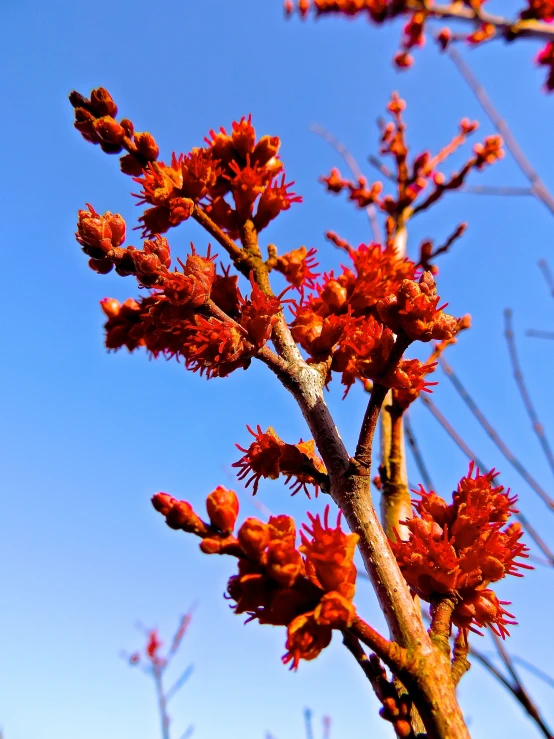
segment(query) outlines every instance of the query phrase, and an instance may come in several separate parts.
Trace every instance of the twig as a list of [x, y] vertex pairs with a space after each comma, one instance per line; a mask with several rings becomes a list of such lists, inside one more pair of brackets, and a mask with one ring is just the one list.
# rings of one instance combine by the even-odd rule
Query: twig
[[[473, 460], [484, 473], [490, 469], [475, 453], [465, 442], [435, 405], [428, 397], [421, 395], [421, 400], [455, 443], [464, 453], [469, 460]], [[524, 515], [519, 512], [515, 515], [531, 538], [546, 557], [550, 565], [554, 567], [554, 555], [547, 545], [528, 522]]]
[[[497, 130], [503, 137], [505, 145], [512, 155], [519, 168], [531, 184], [533, 194], [544, 203], [554, 216], [554, 198], [549, 191], [523, 152], [514, 136], [505, 121], [495, 108], [486, 91], [457, 50], [451, 46], [447, 50], [448, 55], [474, 94], [483, 109]], [[550, 27], [551, 36], [554, 37], [554, 28]]]
[[494, 642], [500, 656], [512, 678], [514, 691], [514, 695], [541, 730], [548, 739], [552, 739], [552, 734], [541, 715], [537, 707], [525, 689], [514, 667], [513, 662], [504, 645], [502, 639], [495, 634], [491, 633]]
[[548, 265], [547, 260], [541, 259], [538, 263], [539, 266], [547, 284], [551, 294], [554, 298], [554, 278], [552, 274]]
[[505, 321], [505, 335], [508, 346], [510, 359], [515, 379], [523, 402], [528, 415], [531, 421], [533, 430], [538, 438], [551, 470], [554, 474], [554, 456], [540, 420], [531, 399], [525, 383], [515, 343], [512, 325], [512, 313], [511, 309], [506, 309], [504, 313]]
[[497, 196], [536, 196], [533, 188], [529, 187], [507, 186], [472, 185], [466, 185], [453, 191], [456, 192], [470, 194]]
[[[369, 469], [371, 465], [371, 455], [373, 439], [377, 422], [381, 408], [389, 389], [375, 381], [371, 394], [363, 421], [356, 449], [355, 458], [361, 465]], [[384, 374], [385, 375], [395, 368], [411, 341], [406, 335], [399, 334], [391, 351]]]
[[312, 713], [311, 709], [307, 708], [304, 711], [304, 717], [305, 727], [306, 739], [314, 739], [313, 729], [312, 722]]
[[523, 658], [516, 655], [512, 655], [512, 662], [520, 664], [532, 674], [540, 679], [550, 687], [554, 689], [554, 678], [544, 672]]
[[489, 437], [508, 461], [533, 490], [538, 494], [551, 511], [554, 511], [554, 501], [536, 480], [532, 476], [524, 466], [508, 447], [477, 405], [466, 389], [450, 364], [441, 356], [439, 360], [440, 365], [445, 373], [464, 402]]
[[423, 483], [427, 490], [432, 490], [434, 487], [424, 461], [414, 433], [409, 414], [404, 412], [404, 428], [407, 440], [411, 450]]
[[526, 336], [537, 338], [550, 339], [550, 340], [554, 339], [554, 332], [549, 331], [537, 330], [530, 329], [526, 331]]
[[[355, 158], [344, 144], [339, 140], [329, 131], [319, 124], [313, 124], [310, 128], [311, 131], [322, 138], [334, 148], [337, 153], [341, 156], [350, 170], [353, 176], [356, 180], [365, 179], [363, 174]], [[371, 204], [367, 206], [366, 210], [375, 242], [382, 243], [382, 233], [376, 215], [375, 205]]]

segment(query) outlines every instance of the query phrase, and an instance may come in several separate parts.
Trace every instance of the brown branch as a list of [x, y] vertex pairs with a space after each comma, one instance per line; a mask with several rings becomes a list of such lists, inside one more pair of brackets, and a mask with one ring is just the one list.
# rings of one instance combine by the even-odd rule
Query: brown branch
[[[346, 146], [329, 131], [319, 124], [313, 124], [310, 128], [311, 131], [322, 138], [335, 149], [336, 152], [341, 156], [356, 180], [365, 179], [363, 174], [355, 158]], [[382, 233], [376, 215], [376, 210], [375, 205], [371, 204], [366, 207], [367, 214], [371, 227], [374, 240], [379, 243], [382, 243]]]
[[533, 490], [537, 493], [550, 510], [554, 511], [554, 499], [550, 497], [544, 489], [533, 477], [519, 460], [507, 446], [498, 433], [490, 423], [466, 389], [450, 364], [441, 356], [438, 361], [443, 370], [466, 405], [489, 437], [508, 461]]
[[469, 671], [471, 665], [467, 658], [469, 651], [469, 645], [467, 637], [467, 632], [462, 629], [459, 629], [454, 642], [452, 665], [452, 674], [455, 685], [458, 685], [464, 674]]
[[[369, 658], [361, 645], [359, 639], [348, 631], [343, 631], [343, 643], [353, 656], [370, 682], [377, 698], [384, 705], [381, 713], [382, 717], [392, 722], [397, 736], [401, 736], [405, 739], [416, 739], [416, 735], [412, 727], [410, 730], [406, 724], [412, 723], [410, 714], [404, 717], [402, 727], [404, 731], [400, 734], [398, 730], [400, 729], [394, 721], [395, 715], [399, 717], [399, 709], [402, 704], [402, 698], [395, 683], [388, 680], [377, 655], [373, 654]], [[423, 734], [418, 734], [419, 739], [424, 739]], [[407, 695], [404, 700], [411, 701]], [[410, 733], [405, 733], [407, 728]]]
[[440, 596], [432, 603], [431, 612], [431, 623], [429, 632], [432, 642], [450, 659], [450, 644], [451, 624], [452, 614], [456, 605], [456, 599], [449, 596]]
[[[355, 453], [355, 460], [364, 468], [369, 471], [366, 474], [370, 475], [372, 446], [377, 422], [382, 405], [390, 388], [375, 382], [373, 386], [367, 408], [364, 417]], [[384, 375], [395, 368], [411, 341], [406, 335], [398, 335], [388, 360], [387, 366], [383, 374]]]
[[404, 441], [403, 411], [395, 405], [390, 392], [387, 396], [388, 403], [385, 407], [383, 422], [387, 416], [387, 423], [382, 423], [382, 461], [379, 469], [382, 485], [380, 506], [381, 510], [381, 519], [387, 535], [393, 542], [398, 534], [401, 539], [409, 539], [409, 530], [401, 523], [412, 516], [412, 505], [407, 476]]
[[[455, 48], [451, 47], [446, 50], [450, 58], [474, 94], [484, 111], [503, 138], [506, 147], [510, 152], [519, 168], [531, 184], [533, 194], [554, 214], [554, 198], [525, 155], [505, 121], [495, 108], [486, 91], [462, 57]], [[550, 38], [554, 40], [554, 26], [549, 27]]]
[[530, 397], [521, 368], [515, 342], [512, 324], [512, 313], [511, 309], [506, 309], [504, 313], [505, 323], [505, 337], [507, 342], [511, 364], [518, 389], [528, 415], [531, 421], [533, 430], [538, 438], [551, 470], [554, 474], [554, 456], [540, 420]]
[[[463, 439], [439, 410], [436, 406], [428, 397], [421, 395], [421, 399], [425, 406], [432, 414], [454, 442], [462, 451], [468, 459], [474, 461], [479, 468], [484, 472], [491, 470], [466, 443]], [[522, 513], [518, 512], [516, 516], [528, 534], [545, 556], [549, 562], [551, 566], [554, 566], [554, 555], [548, 546], [529, 523], [527, 519]]]
[[548, 40], [554, 39], [554, 29], [550, 24], [536, 20], [509, 19], [498, 15], [487, 12], [481, 8], [469, 7], [458, 2], [446, 4], [434, 4], [429, 6], [426, 0], [407, 0], [406, 6], [410, 10], [424, 10], [429, 18], [467, 22], [473, 25], [489, 24], [494, 26], [498, 34], [511, 41], [518, 37], [527, 37]]

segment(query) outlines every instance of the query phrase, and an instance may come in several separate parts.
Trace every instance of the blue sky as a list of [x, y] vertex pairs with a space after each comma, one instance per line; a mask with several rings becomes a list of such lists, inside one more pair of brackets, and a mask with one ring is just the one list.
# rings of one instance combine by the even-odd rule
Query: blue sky
[[[339, 260], [322, 233], [332, 228], [355, 243], [369, 240], [367, 220], [340, 200], [324, 194], [316, 178], [342, 162], [331, 148], [308, 129], [318, 122], [343, 140], [362, 164], [377, 149], [375, 121], [395, 88], [408, 101], [409, 138], [416, 151], [448, 142], [462, 116], [482, 120], [481, 136], [493, 131], [451, 64], [430, 45], [417, 54], [416, 68], [400, 75], [390, 65], [400, 28], [377, 29], [361, 21], [284, 22], [279, 0], [192, 1], [71, 3], [67, 0], [0, 0], [2, 108], [2, 216], [6, 285], [0, 408], [1, 465], [0, 574], [4, 599], [0, 621], [0, 723], [7, 739], [154, 739], [159, 733], [152, 686], [118, 656], [142, 644], [135, 620], [158, 627], [168, 640], [181, 612], [198, 603], [180, 664], [194, 663], [195, 674], [171, 706], [176, 734], [194, 722], [198, 739], [261, 739], [268, 729], [279, 739], [302, 737], [302, 708], [333, 716], [333, 738], [391, 735], [367, 686], [338, 639], [319, 659], [291, 674], [280, 664], [285, 631], [241, 623], [221, 597], [233, 563], [199, 554], [195, 540], [168, 530], [149, 504], [151, 494], [161, 489], [201, 506], [206, 494], [218, 484], [233, 486], [241, 495], [241, 515], [257, 515], [252, 499], [233, 478], [234, 444], [248, 441], [245, 424], [271, 425], [292, 443], [308, 432], [290, 397], [261, 366], [209, 383], [173, 362], [152, 362], [142, 354], [105, 353], [99, 300], [107, 295], [121, 299], [137, 295], [133, 281], [91, 273], [74, 239], [76, 213], [85, 203], [122, 213], [132, 226], [137, 217], [130, 180], [119, 174], [117, 161], [84, 142], [73, 128], [67, 92], [106, 86], [139, 129], [153, 132], [165, 157], [200, 144], [207, 132], [251, 112], [258, 134], [280, 135], [286, 172], [304, 198], [265, 233], [283, 251], [303, 245], [318, 247], [325, 269]], [[474, 326], [448, 356], [489, 417], [549, 491], [553, 482], [515, 391], [502, 333], [502, 309], [511, 305], [528, 379], [548, 432], [553, 432], [552, 343], [524, 338], [525, 328], [552, 328], [554, 306], [537, 268], [538, 258], [552, 256], [552, 217], [537, 200], [453, 195], [412, 225], [411, 249], [423, 238], [444, 239], [461, 219], [470, 222], [467, 234], [441, 262], [439, 291], [454, 314], [473, 313]], [[553, 188], [551, 134], [553, 98], [541, 93], [544, 74], [531, 63], [539, 45], [528, 42], [506, 47], [493, 43], [466, 55], [547, 183]], [[521, 621], [510, 641], [512, 651], [546, 667], [554, 660], [551, 619], [553, 572], [542, 569], [499, 587]], [[461, 699], [475, 739], [501, 735], [506, 739], [535, 736], [535, 729], [502, 690], [475, 666], [461, 685]], [[502, 469], [504, 482], [520, 495], [522, 508], [547, 539], [553, 525], [546, 510], [475, 425], [443, 376], [433, 399], [490, 465]], [[467, 469], [466, 460], [419, 405], [411, 415], [436, 487], [447, 496]], [[344, 440], [353, 449], [366, 398], [355, 390], [341, 403], [338, 384], [329, 398]], [[288, 512], [303, 520], [305, 509], [320, 509], [326, 501], [291, 500], [282, 484], [262, 483], [258, 499], [275, 513]], [[482, 184], [527, 184], [509, 157], [471, 182]], [[172, 249], [184, 256], [191, 238], [202, 252], [208, 240], [194, 223], [170, 233]], [[383, 626], [370, 586], [361, 580], [356, 598], [361, 613], [375, 625]], [[527, 682], [543, 707], [554, 704], [546, 686], [529, 676]], [[502, 11], [519, 4], [503, 0]]]

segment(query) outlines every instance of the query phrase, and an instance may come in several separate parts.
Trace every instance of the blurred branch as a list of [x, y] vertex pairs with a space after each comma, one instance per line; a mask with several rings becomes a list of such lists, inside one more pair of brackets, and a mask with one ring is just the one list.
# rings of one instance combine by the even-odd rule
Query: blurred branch
[[511, 309], [506, 309], [504, 313], [505, 321], [505, 335], [508, 346], [509, 354], [512, 367], [517, 386], [528, 415], [531, 421], [533, 430], [538, 438], [551, 470], [554, 474], [554, 456], [540, 420], [530, 397], [521, 368], [515, 342], [512, 324], [512, 313]]
[[439, 362], [441, 367], [466, 405], [489, 437], [508, 461], [533, 490], [538, 494], [551, 511], [554, 511], [554, 501], [523, 465], [507, 446], [493, 426], [487, 419], [476, 403], [466, 389], [450, 364], [441, 355]]
[[550, 331], [536, 330], [530, 329], [526, 331], [526, 335], [530, 337], [548, 339], [554, 339], [554, 332]]
[[306, 739], [314, 739], [312, 721], [312, 711], [308, 708], [304, 708], [304, 718]]
[[404, 428], [408, 444], [411, 450], [423, 483], [427, 490], [431, 490], [434, 489], [431, 479], [424, 461], [414, 433], [409, 414], [404, 412]]
[[[531, 184], [532, 193], [543, 202], [554, 216], [554, 198], [529, 161], [509, 128], [507, 123], [497, 111], [484, 88], [460, 54], [454, 47], [450, 46], [446, 52], [467, 84], [474, 94], [483, 109], [497, 130], [502, 135], [506, 147], [510, 152], [519, 168]], [[554, 27], [550, 26], [550, 31], [554, 37]]]
[[179, 690], [188, 680], [192, 674], [194, 669], [193, 665], [189, 665], [181, 675], [166, 693], [166, 701], [168, 702]]
[[[349, 168], [352, 175], [357, 180], [365, 178], [355, 158], [344, 144], [339, 140], [330, 132], [322, 126], [318, 124], [313, 124], [310, 128], [311, 131], [322, 138], [334, 148], [337, 153], [341, 156]], [[382, 243], [382, 237], [381, 230], [376, 215], [375, 205], [369, 204], [366, 209], [369, 221], [372, 229], [373, 237], [378, 243]]]

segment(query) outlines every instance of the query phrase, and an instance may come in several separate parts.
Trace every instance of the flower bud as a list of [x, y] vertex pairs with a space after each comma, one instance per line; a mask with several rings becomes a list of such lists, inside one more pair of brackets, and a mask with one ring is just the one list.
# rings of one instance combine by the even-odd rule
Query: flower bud
[[135, 177], [139, 176], [143, 173], [143, 169], [141, 165], [133, 154], [126, 154], [120, 158], [120, 166], [122, 173]]
[[113, 263], [108, 259], [97, 259], [91, 258], [88, 262], [88, 266], [94, 271], [99, 274], [107, 274], [111, 271], [113, 267]]
[[131, 120], [127, 119], [128, 118], [125, 118], [121, 119], [120, 124], [129, 138], [133, 136], [134, 132], [134, 126]]
[[229, 534], [233, 531], [239, 511], [239, 502], [235, 492], [219, 485], [213, 492], [208, 495], [206, 502], [207, 511], [211, 524], [225, 534]]
[[155, 161], [159, 155], [159, 148], [153, 136], [148, 132], [142, 132], [134, 134], [134, 141], [140, 154], [145, 157], [149, 161]]
[[[105, 298], [99, 302], [105, 315], [110, 319], [116, 317], [119, 313], [121, 307], [120, 302], [113, 298]], [[153, 504], [157, 511], [161, 509], [156, 508], [156, 505], [153, 498]], [[161, 493], [156, 494], [160, 497], [167, 494]]]
[[105, 116], [95, 120], [94, 125], [94, 130], [102, 141], [109, 144], [120, 144], [126, 134], [125, 129], [113, 118], [109, 116]]
[[[174, 498], [166, 493], [159, 492], [153, 496], [151, 500], [154, 508], [163, 515], [167, 515], [171, 509], [173, 504]], [[104, 311], [108, 317], [111, 317], [106, 309], [109, 305], [101, 305]], [[109, 302], [118, 302], [114, 300], [105, 298], [102, 304]]]
[[238, 532], [238, 539], [247, 557], [254, 561], [259, 561], [268, 545], [270, 538], [268, 525], [253, 517], [249, 517], [243, 523]]
[[93, 90], [92, 89], [90, 102], [92, 110], [96, 113], [97, 116], [110, 116], [114, 117], [117, 113], [117, 107], [113, 99], [110, 94], [105, 88], [100, 87]]

